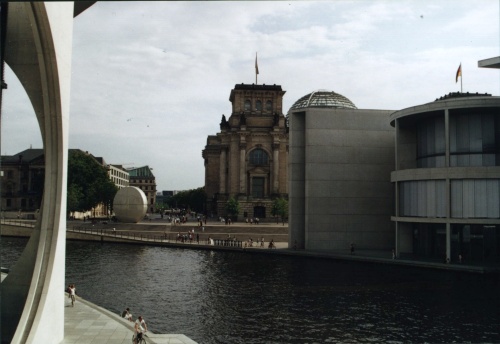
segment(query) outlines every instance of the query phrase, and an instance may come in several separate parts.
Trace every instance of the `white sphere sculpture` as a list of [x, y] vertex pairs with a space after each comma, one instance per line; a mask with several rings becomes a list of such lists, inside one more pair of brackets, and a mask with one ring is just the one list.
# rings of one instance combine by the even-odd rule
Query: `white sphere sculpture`
[[119, 190], [115, 196], [113, 203], [113, 208], [116, 218], [121, 222], [129, 222], [136, 223], [140, 220], [143, 219], [147, 211], [147, 199], [143, 191], [137, 187], [132, 187], [128, 186], [130, 187], [125, 187]]

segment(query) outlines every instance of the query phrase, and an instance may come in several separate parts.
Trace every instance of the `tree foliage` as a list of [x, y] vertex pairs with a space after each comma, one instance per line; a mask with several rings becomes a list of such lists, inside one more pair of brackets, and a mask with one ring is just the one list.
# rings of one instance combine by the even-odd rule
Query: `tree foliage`
[[288, 202], [286, 199], [282, 198], [278, 198], [273, 201], [272, 209], [271, 210], [271, 214], [277, 218], [281, 218], [283, 225], [288, 216]]
[[68, 158], [68, 175], [67, 198], [67, 211], [70, 212], [78, 211], [83, 212], [88, 211], [94, 208], [99, 204], [111, 205], [115, 195], [118, 190], [116, 186], [109, 178], [105, 167], [98, 163], [92, 156], [81, 151], [70, 151]]
[[237, 216], [240, 212], [240, 206], [238, 201], [232, 197], [227, 201], [225, 208], [228, 215], [233, 216]]
[[179, 192], [173, 196], [168, 199], [168, 205], [172, 208], [178, 208], [192, 211], [200, 213], [204, 212], [204, 206], [206, 198], [204, 187], [200, 187], [198, 188]]

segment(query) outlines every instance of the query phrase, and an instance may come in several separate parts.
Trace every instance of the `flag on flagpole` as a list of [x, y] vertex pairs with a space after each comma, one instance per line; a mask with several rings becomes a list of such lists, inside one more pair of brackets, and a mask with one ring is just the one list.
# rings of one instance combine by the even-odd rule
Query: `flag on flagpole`
[[255, 64], [255, 68], [256, 74], [259, 74], [258, 63], [257, 58], [257, 54], [256, 52]]
[[456, 73], [456, 83], [458, 82], [458, 78], [462, 76], [461, 66], [461, 62]]

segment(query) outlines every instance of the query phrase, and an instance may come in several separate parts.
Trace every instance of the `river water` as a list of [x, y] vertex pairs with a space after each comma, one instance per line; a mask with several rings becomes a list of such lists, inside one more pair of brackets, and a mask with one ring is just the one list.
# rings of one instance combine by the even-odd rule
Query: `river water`
[[[80, 296], [117, 314], [129, 306], [134, 317], [142, 313], [153, 333], [183, 333], [199, 343], [425, 343], [500, 343], [500, 282], [497, 277], [351, 262], [336, 262], [332, 260], [238, 252], [203, 251], [146, 246], [67, 241], [66, 284], [75, 283]], [[26, 243], [25, 239], [2, 237], [1, 242], [1, 266], [11, 268]]]

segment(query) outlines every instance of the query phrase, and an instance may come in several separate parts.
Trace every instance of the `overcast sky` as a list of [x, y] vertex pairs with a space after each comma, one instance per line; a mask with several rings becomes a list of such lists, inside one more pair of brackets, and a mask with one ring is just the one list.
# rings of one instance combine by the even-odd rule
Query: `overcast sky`
[[[460, 91], [460, 80], [455, 83], [455, 74], [461, 62], [463, 73], [463, 91], [500, 94], [500, 70], [477, 68], [478, 60], [500, 56], [499, 0], [389, 1], [313, 1], [163, 2], [98, 2], [74, 19], [73, 55], [69, 147], [78, 148], [104, 158], [106, 162], [130, 167], [148, 165], [153, 168], [158, 190], [182, 190], [204, 186], [204, 164], [201, 154], [208, 136], [218, 133], [222, 114], [231, 115], [230, 91], [237, 83], [255, 83], [255, 55], [258, 51], [259, 84], [279, 84], [286, 92], [283, 106], [285, 113], [297, 99], [315, 90], [327, 89], [348, 97], [358, 108], [396, 110], [429, 102], [450, 92]], [[42, 148], [41, 136], [33, 110], [24, 91], [8, 67], [5, 79], [9, 87], [3, 94], [1, 153], [11, 155], [28, 148]]]

